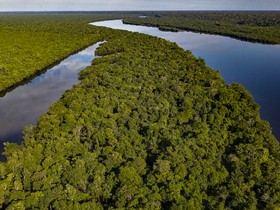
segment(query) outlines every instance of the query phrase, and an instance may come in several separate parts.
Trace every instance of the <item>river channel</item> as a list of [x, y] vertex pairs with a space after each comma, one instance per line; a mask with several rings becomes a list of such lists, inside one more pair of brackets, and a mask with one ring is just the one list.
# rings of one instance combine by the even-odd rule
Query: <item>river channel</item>
[[163, 38], [176, 43], [185, 50], [189, 50], [197, 57], [203, 58], [208, 66], [218, 71], [228, 84], [235, 82], [243, 85], [246, 89], [250, 91], [253, 96], [255, 101], [261, 106], [261, 118], [269, 122], [277, 139], [280, 140], [280, 45], [272, 45], [253, 43], [222, 36], [197, 33], [183, 31], [179, 32], [171, 32], [161, 31], [157, 28], [153, 27], [139, 26], [123, 24], [122, 20], [113, 20], [111, 21], [104, 21], [92, 23], [94, 25], [126, 30], [130, 31], [143, 33]]
[[[91, 64], [91, 62], [95, 57], [95, 49], [99, 46], [100, 42], [99, 42], [83, 50], [76, 54], [70, 56], [52, 68], [48, 69], [45, 73], [38, 76], [26, 84], [18, 87], [1, 97], [0, 98], [0, 153], [3, 153], [3, 142], [7, 141], [21, 143], [23, 134], [24, 127], [30, 124], [36, 124], [40, 116], [48, 111], [48, 107], [53, 103], [59, 99], [66, 90], [71, 88], [75, 84], [79, 83], [78, 77], [78, 73]], [[4, 158], [0, 156], [0, 160]]]
[[[210, 67], [218, 71], [228, 84], [235, 82], [240, 83], [246, 87], [252, 94], [255, 100], [261, 107], [261, 115], [262, 119], [269, 121], [273, 129], [273, 133], [279, 141], [280, 137], [280, 45], [267, 45], [247, 42], [217, 35], [212, 35], [189, 32], [164, 32], [154, 27], [136, 26], [123, 24], [122, 20], [114, 20], [91, 23], [92, 25], [101, 26], [143, 33], [163, 38], [176, 43], [185, 50], [190, 50], [195, 56], [203, 58]], [[100, 43], [97, 43], [76, 54], [69, 57], [60, 63], [39, 76], [35, 78], [28, 83], [20, 86], [0, 97], [0, 154], [3, 150], [3, 142], [7, 141], [21, 143], [23, 134], [22, 133], [25, 126], [36, 123], [41, 115], [47, 112], [49, 106], [60, 98], [65, 91], [79, 82], [78, 77], [79, 72], [89, 66], [95, 57], [94, 52]], [[0, 156], [1, 161], [4, 156]]]

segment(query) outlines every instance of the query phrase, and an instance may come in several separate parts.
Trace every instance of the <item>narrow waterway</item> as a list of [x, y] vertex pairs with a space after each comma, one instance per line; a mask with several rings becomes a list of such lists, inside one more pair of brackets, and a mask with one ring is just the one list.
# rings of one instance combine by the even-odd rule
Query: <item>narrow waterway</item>
[[157, 28], [153, 27], [139, 26], [123, 24], [122, 20], [114, 20], [112, 21], [104, 21], [92, 23], [94, 25], [126, 30], [134, 32], [139, 32], [163, 38], [176, 43], [185, 50], [190, 50], [196, 57], [200, 57], [205, 60], [207, 65], [214, 69], [219, 71], [221, 75], [229, 85], [234, 82], [244, 85], [246, 89], [250, 91], [254, 98], [261, 108], [261, 118], [271, 123], [274, 134], [279, 141], [280, 139], [280, 56], [280, 45], [270, 45], [254, 43], [239, 40], [228, 37], [182, 31], [183, 32], [171, 32], [161, 31]]
[[[76, 54], [72, 55], [44, 73], [38, 76], [25, 85], [20, 86], [0, 97], [0, 153], [3, 153], [3, 142], [7, 141], [21, 143], [23, 134], [24, 127], [30, 124], [36, 124], [40, 116], [48, 111], [49, 106], [60, 98], [65, 91], [79, 82], [78, 77], [78, 73], [90, 65], [95, 56], [94, 52], [101, 42], [99, 42], [83, 50]], [[1, 156], [0, 159], [4, 159]]]

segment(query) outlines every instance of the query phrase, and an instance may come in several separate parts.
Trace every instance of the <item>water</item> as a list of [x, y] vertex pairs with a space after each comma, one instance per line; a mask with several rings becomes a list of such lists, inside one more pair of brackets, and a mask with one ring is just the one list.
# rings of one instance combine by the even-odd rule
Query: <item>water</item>
[[219, 70], [222, 76], [228, 84], [235, 82], [239, 83], [246, 87], [246, 89], [250, 91], [256, 101], [261, 107], [261, 115], [262, 119], [269, 121], [273, 129], [273, 133], [279, 141], [280, 139], [280, 56], [280, 45], [267, 45], [247, 42], [217, 35], [212, 35], [189, 32], [164, 32], [154, 27], [136, 26], [123, 24], [121, 20], [114, 20], [112, 21], [105, 21], [92, 23], [97, 26], [104, 26], [116, 29], [122, 29], [135, 32], [139, 32], [163, 38], [176, 43], [185, 50], [190, 50], [195, 56], [203, 58], [206, 61], [207, 65], [216, 70]]
[[[53, 103], [59, 99], [66, 90], [71, 88], [75, 84], [79, 83], [78, 77], [78, 73], [83, 69], [90, 65], [92, 61], [95, 57], [94, 53], [100, 42], [87, 48], [76, 54], [70, 56], [57, 65], [47, 71], [43, 74], [35, 78], [27, 84], [18, 87], [0, 98], [0, 153], [3, 153], [3, 142], [7, 141], [21, 143], [23, 134], [22, 133], [25, 126], [31, 124], [36, 124], [40, 116], [48, 111], [48, 107]], [[0, 159], [4, 159], [1, 156]]]
[[[280, 45], [268, 45], [245, 42], [226, 37], [188, 32], [165, 32], [153, 27], [126, 25], [120, 20], [113, 21], [105, 21], [93, 23], [94, 25], [145, 33], [151, 35], [161, 37], [176, 43], [186, 50], [191, 50], [195, 56], [200, 57], [206, 60], [207, 65], [220, 72], [227, 83], [237, 82], [242, 84], [253, 94], [255, 101], [261, 105], [261, 114], [262, 118], [270, 122], [273, 128], [273, 132], [278, 139], [280, 139], [280, 110], [277, 108], [280, 107]], [[69, 57], [56, 66], [50, 69], [44, 74], [37, 77], [27, 84], [18, 87], [0, 98], [0, 154], [3, 150], [3, 142], [7, 141], [21, 143], [22, 139], [22, 131], [25, 126], [31, 124], [36, 124], [40, 115], [47, 112], [49, 106], [60, 98], [63, 92], [79, 82], [78, 77], [78, 72], [90, 65], [91, 61], [95, 58], [94, 52], [100, 43], [97, 43], [78, 53]], [[3, 157], [0, 156], [1, 161]]]

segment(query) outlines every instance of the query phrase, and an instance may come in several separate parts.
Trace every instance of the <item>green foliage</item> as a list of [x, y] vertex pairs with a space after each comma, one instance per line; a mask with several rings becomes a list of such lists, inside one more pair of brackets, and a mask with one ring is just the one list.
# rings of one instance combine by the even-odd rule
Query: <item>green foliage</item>
[[97, 35], [108, 41], [101, 45], [97, 51], [98, 56], [106, 55], [93, 61], [92, 65], [80, 73], [81, 82], [65, 93], [61, 99], [51, 106], [48, 113], [42, 115], [37, 125], [25, 130], [24, 143], [19, 147], [13, 144], [7, 144], [5, 154], [8, 161], [0, 164], [0, 204], [3, 209], [22, 209], [26, 208], [53, 209], [275, 209], [280, 208], [280, 145], [271, 133], [270, 125], [260, 119], [258, 105], [253, 101], [252, 96], [239, 84], [226, 85], [217, 72], [207, 67], [202, 59], [195, 58], [192, 54], [165, 40], [137, 33], [93, 27]]
[[256, 12], [252, 11], [248, 12], [235, 11], [219, 12], [199, 11], [191, 12], [193, 11], [181, 12], [178, 11], [174, 12], [145, 12], [146, 18], [142, 18], [132, 17], [124, 20], [125, 23], [159, 27], [160, 30], [177, 32], [175, 31], [183, 30], [224, 35], [243, 40], [262, 43], [279, 44], [280, 42], [280, 15], [279, 11]]
[[54, 13], [48, 15], [32, 13], [28, 14], [4, 14], [0, 14], [0, 72], [0, 92], [5, 90], [10, 87], [17, 85], [18, 83], [38, 74], [51, 66], [56, 64], [66, 57], [102, 39], [96, 28], [86, 23], [105, 19], [126, 17], [129, 15], [107, 14], [105, 16], [101, 14], [97, 14], [93, 15], [89, 13], [88, 14]]

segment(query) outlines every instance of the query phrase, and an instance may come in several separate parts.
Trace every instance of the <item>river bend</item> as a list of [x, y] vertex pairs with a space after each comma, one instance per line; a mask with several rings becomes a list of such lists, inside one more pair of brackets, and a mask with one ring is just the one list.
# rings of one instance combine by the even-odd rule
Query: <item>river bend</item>
[[115, 29], [121, 29], [130, 31], [143, 33], [163, 38], [172, 42], [176, 42], [179, 46], [186, 50], [190, 50], [195, 56], [203, 58], [208, 66], [218, 71], [228, 84], [235, 82], [243, 85], [246, 89], [250, 91], [253, 96], [255, 101], [261, 106], [261, 118], [269, 122], [277, 139], [280, 140], [280, 55], [280, 45], [272, 45], [247, 42], [228, 37], [183, 31], [177, 32], [172, 32], [160, 31], [158, 28], [152, 27], [123, 24], [122, 20], [111, 20], [92, 23], [92, 25], [109, 27]]

